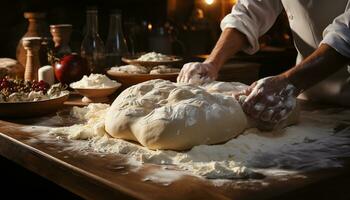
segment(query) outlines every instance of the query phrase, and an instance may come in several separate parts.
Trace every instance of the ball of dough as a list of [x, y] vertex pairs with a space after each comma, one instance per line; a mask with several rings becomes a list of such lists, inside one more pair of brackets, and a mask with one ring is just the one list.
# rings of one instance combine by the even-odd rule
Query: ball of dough
[[[297, 123], [299, 118], [300, 112], [300, 106], [298, 102], [296, 100], [296, 104], [286, 119], [276, 124], [260, 121], [251, 118], [247, 116], [248, 121], [248, 125], [247, 128], [257, 128], [261, 130], [268, 131], [270, 131], [274, 129], [281, 129], [283, 128]], [[224, 82], [214, 81], [212, 82], [203, 84], [201, 87], [203, 87], [207, 92], [212, 93], [218, 93], [231, 96], [234, 94], [239, 92], [247, 88], [249, 86], [242, 83], [236, 82]]]
[[189, 149], [196, 145], [207, 144], [215, 144], [225, 142], [243, 132], [247, 125], [247, 119], [238, 102], [230, 96], [217, 93], [210, 94], [203, 88], [195, 86], [173, 83], [169, 81], [161, 80], [151, 80], [131, 87], [125, 90], [118, 96], [109, 109], [106, 115], [105, 122], [105, 129], [112, 137], [136, 141], [142, 145], [151, 149], [160, 149], [183, 150]]

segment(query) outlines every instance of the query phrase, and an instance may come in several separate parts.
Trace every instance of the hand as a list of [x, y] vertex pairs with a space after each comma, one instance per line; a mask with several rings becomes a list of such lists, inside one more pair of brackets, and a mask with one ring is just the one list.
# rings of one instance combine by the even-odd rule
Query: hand
[[262, 123], [276, 124], [283, 120], [285, 120], [296, 105], [296, 98], [300, 92], [300, 91], [289, 82], [288, 79], [282, 76], [275, 76], [262, 79], [254, 83], [249, 87], [245, 90], [241, 92], [234, 95], [236, 99], [240, 102], [245, 113], [252, 118], [264, 122]]
[[210, 82], [216, 79], [218, 74], [218, 69], [213, 65], [209, 63], [191, 62], [193, 63], [188, 63], [184, 65], [177, 78], [177, 82], [180, 83], [189, 83], [193, 84], [200, 85], [206, 82]]

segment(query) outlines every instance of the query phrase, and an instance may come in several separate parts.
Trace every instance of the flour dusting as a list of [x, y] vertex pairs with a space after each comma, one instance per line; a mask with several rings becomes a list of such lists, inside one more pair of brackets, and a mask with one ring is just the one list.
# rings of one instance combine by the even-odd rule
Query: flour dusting
[[[223, 144], [215, 145], [203, 145], [197, 146], [188, 151], [179, 152], [164, 150], [151, 150], [134, 143], [119, 139], [111, 138], [105, 131], [103, 126], [104, 118], [108, 105], [104, 104], [92, 104], [82, 108], [74, 107], [70, 114], [75, 118], [80, 120], [82, 123], [68, 127], [50, 128], [50, 134], [57, 137], [68, 138], [81, 141], [73, 147], [76, 150], [82, 151], [90, 149], [103, 154], [118, 154], [125, 155], [132, 163], [136, 163], [140, 165], [143, 163], [150, 163], [168, 166], [174, 166], [179, 169], [196, 176], [200, 176], [214, 179], [223, 178], [227, 179], [238, 178], [245, 178], [254, 177], [258, 172], [267, 175], [274, 175], [285, 174], [288, 172], [311, 170], [319, 168], [341, 167], [341, 163], [337, 158], [350, 156], [350, 122], [348, 118], [350, 111], [335, 112], [330, 110], [313, 112], [307, 111], [302, 111], [299, 125], [289, 127], [271, 132], [261, 132], [256, 129], [248, 129], [241, 135]], [[148, 177], [150, 180], [155, 177]], [[343, 124], [339, 127], [337, 124]]]

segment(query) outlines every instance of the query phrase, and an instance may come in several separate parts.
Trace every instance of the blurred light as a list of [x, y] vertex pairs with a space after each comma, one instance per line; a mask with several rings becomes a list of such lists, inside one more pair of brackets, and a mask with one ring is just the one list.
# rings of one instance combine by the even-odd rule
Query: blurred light
[[149, 30], [152, 30], [152, 24], [150, 22], [147, 27], [148, 27]]
[[213, 4], [214, 2], [214, 0], [205, 0], [205, 3], [209, 5]]

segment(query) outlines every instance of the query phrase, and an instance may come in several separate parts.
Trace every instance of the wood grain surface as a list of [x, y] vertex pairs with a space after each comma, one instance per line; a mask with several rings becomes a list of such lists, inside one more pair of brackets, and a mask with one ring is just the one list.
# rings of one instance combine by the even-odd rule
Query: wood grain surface
[[70, 149], [71, 141], [59, 141], [46, 133], [41, 133], [30, 129], [30, 125], [41, 122], [47, 118], [35, 118], [23, 120], [0, 120], [0, 154], [24, 167], [82, 197], [88, 199], [152, 199], [156, 200], [169, 199], [237, 199], [241, 200], [260, 199], [350, 199], [350, 193], [348, 189], [350, 182], [350, 162], [346, 160], [343, 168], [326, 169], [295, 175], [286, 176], [282, 179], [267, 177], [261, 180], [232, 180], [222, 184], [216, 185], [210, 180], [189, 176], [183, 176], [167, 185], [143, 180], [149, 171], [160, 169], [160, 166], [148, 164], [143, 165], [140, 169], [136, 170], [128, 164], [123, 156], [110, 154], [103, 155], [92, 152], [78, 152]]

